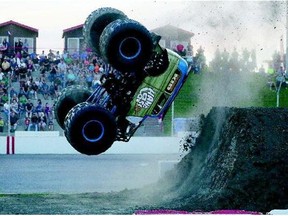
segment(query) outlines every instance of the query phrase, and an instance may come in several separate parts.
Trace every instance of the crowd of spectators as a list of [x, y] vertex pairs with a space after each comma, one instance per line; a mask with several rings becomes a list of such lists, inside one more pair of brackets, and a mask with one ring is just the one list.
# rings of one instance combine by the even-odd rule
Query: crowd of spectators
[[54, 110], [55, 100], [61, 90], [67, 86], [77, 84], [93, 89], [99, 81], [101, 74], [106, 73], [113, 69], [102, 61], [103, 60], [88, 51], [68, 53], [66, 50], [61, 55], [59, 51], [55, 52], [51, 50], [46, 54], [44, 50], [38, 55], [34, 53], [30, 54], [22, 50], [11, 56], [1, 53], [0, 60], [0, 103], [1, 107], [0, 124], [0, 132], [7, 131], [10, 119], [10, 132], [17, 130], [37, 131], [54, 130], [55, 119], [54, 116]]
[[[110, 73], [113, 68], [104, 63], [102, 59], [98, 57], [88, 50], [70, 52], [65, 51], [61, 52], [49, 50], [46, 54], [44, 50], [40, 54], [32, 53], [28, 53], [28, 49], [25, 48], [25, 43], [17, 42], [17, 47], [12, 54], [5, 49], [5, 39], [0, 47], [0, 134], [11, 128], [10, 132], [17, 130], [39, 131], [50, 130], [54, 130], [56, 125], [54, 113], [55, 100], [61, 90], [67, 86], [76, 84], [87, 87], [93, 90], [99, 81], [102, 74]], [[187, 62], [192, 66], [192, 70], [196, 73], [201, 67], [196, 65], [205, 65], [204, 50], [200, 47], [194, 57], [192, 44], [188, 44], [187, 48], [180, 44], [175, 47], [175, 51], [186, 58]], [[277, 70], [268, 69], [266, 73], [263, 67], [258, 71], [267, 74], [272, 78], [269, 81], [270, 89], [274, 86], [276, 90], [287, 86], [286, 80], [288, 76], [282, 66]]]

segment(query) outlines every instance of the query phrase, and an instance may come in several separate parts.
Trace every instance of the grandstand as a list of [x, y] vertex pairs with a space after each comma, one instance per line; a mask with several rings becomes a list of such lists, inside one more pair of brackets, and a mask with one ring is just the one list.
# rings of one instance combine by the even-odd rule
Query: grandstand
[[[99, 82], [102, 73], [107, 73], [113, 69], [102, 61], [99, 57], [87, 52], [75, 54], [63, 53], [60, 57], [51, 51], [46, 55], [43, 53], [39, 55], [24, 55], [19, 53], [14, 56], [4, 56], [1, 61], [0, 82], [1, 116], [5, 122], [3, 132], [0, 134], [6, 136], [8, 133], [8, 111], [10, 106], [10, 114], [14, 113], [18, 118], [16, 131], [50, 131], [48, 130], [60, 131], [60, 135], [63, 135], [63, 131], [54, 118], [54, 111], [53, 106], [58, 95], [62, 89], [69, 85], [78, 85], [85, 86], [93, 90], [95, 84]], [[162, 126], [158, 123], [158, 119], [148, 119], [143, 126], [137, 131], [136, 136], [159, 136], [164, 135]], [[46, 119], [42, 128], [40, 119], [44, 114]], [[33, 107], [31, 111], [26, 109], [28, 103], [32, 103]], [[10, 116], [11, 128], [10, 133], [14, 134], [12, 119]], [[4, 60], [9, 63], [8, 69], [3, 67]], [[49, 112], [44, 108], [47, 103], [50, 108]], [[37, 123], [33, 123], [35, 116], [39, 119]], [[41, 100], [42, 107], [38, 104]], [[8, 99], [10, 94], [10, 102]]]

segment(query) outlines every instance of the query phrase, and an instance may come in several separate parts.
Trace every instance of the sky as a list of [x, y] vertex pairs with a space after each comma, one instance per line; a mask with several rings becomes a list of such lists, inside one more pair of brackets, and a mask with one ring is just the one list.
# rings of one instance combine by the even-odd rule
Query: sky
[[280, 36], [284, 35], [284, 46], [286, 46], [286, 1], [204, 1], [182, 0], [104, 0], [28, 0], [0, 0], [1, 4], [1, 8], [0, 23], [11, 20], [39, 29], [39, 35], [37, 39], [37, 44], [38, 50], [63, 50], [64, 42], [62, 38], [63, 30], [84, 23], [88, 15], [93, 11], [100, 7], [113, 7], [123, 11], [129, 18], [134, 19], [140, 22], [150, 30], [168, 24], [170, 24], [191, 32], [195, 34], [191, 41], [195, 51], [201, 46], [203, 47], [208, 61], [212, 59], [217, 48], [223, 51], [225, 47], [231, 53], [235, 47], [240, 52], [245, 48], [256, 50], [258, 60], [258, 64], [265, 60], [271, 59], [273, 53], [280, 50]]

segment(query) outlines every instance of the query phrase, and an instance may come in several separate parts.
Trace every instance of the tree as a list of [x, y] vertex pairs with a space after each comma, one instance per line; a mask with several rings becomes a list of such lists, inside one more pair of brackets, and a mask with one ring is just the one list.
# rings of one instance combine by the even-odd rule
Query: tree
[[206, 58], [204, 54], [204, 49], [200, 46], [198, 50], [197, 48], [197, 52], [194, 58], [195, 69], [195, 73], [200, 73], [202, 69], [206, 66]]
[[282, 62], [280, 53], [276, 51], [275, 51], [272, 57], [273, 61], [272, 59], [272, 66], [275, 71], [277, 71], [279, 69]]
[[217, 48], [214, 55], [214, 59], [210, 62], [210, 70], [214, 72], [218, 72], [217, 71], [221, 72], [222, 70], [222, 66], [223, 62], [222, 64], [221, 54], [219, 48]]
[[231, 58], [229, 60], [229, 68], [232, 72], [236, 73], [240, 72], [239, 58], [239, 54], [236, 49], [235, 47], [231, 55]]

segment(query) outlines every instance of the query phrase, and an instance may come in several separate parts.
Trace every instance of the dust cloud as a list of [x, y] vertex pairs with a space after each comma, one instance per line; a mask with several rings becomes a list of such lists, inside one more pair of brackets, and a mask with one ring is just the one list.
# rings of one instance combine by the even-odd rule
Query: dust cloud
[[[177, 19], [171, 19], [171, 15], [166, 17], [166, 21], [188, 30], [196, 34], [191, 41], [194, 48], [194, 54], [200, 45], [205, 49], [204, 55], [207, 59], [207, 65], [214, 57], [217, 48], [221, 53], [225, 49], [231, 54], [235, 49], [240, 55], [245, 48], [249, 51], [255, 50], [256, 54], [256, 63], [259, 68], [262, 64], [266, 68], [265, 62], [270, 59], [275, 51], [280, 49], [280, 38], [286, 31], [286, 1], [194, 1], [192, 2], [187, 2], [182, 6], [182, 10], [177, 17]], [[200, 99], [195, 112], [197, 114], [207, 114], [213, 106], [244, 107], [245, 102], [259, 100], [261, 86], [251, 84], [251, 73], [242, 72], [238, 74], [231, 74], [231, 70], [226, 72], [221, 79], [216, 79], [215, 74], [207, 74], [205, 78], [201, 80], [201, 84], [197, 93]]]
[[205, 54], [208, 60], [212, 59], [217, 48], [226, 49], [231, 53], [235, 47], [239, 51], [245, 48], [250, 50], [255, 49], [257, 53], [258, 65], [261, 65], [263, 61], [270, 59], [275, 49], [279, 50], [279, 42], [281, 35], [286, 35], [286, 1], [185, 1], [175, 9], [174, 13], [161, 14], [162, 23], [168, 23], [192, 32], [196, 35], [191, 40], [195, 52], [201, 45], [205, 50]]
[[[192, 115], [199, 115], [203, 114], [205, 115], [209, 112], [212, 107], [217, 107], [221, 106], [226, 107], [244, 107], [248, 104], [261, 99], [261, 91], [265, 83], [253, 85], [253, 82], [258, 82], [258, 80], [251, 80], [255, 79], [250, 72], [246, 73], [245, 72], [236, 74], [232, 72], [228, 71], [227, 74], [218, 75], [211, 72], [204, 75], [200, 82], [199, 87], [197, 92], [199, 100], [194, 109]], [[259, 80], [260, 83], [264, 80]]]

